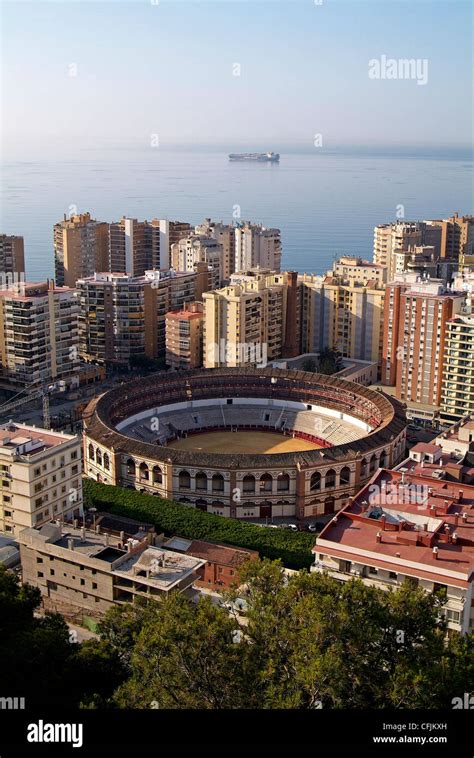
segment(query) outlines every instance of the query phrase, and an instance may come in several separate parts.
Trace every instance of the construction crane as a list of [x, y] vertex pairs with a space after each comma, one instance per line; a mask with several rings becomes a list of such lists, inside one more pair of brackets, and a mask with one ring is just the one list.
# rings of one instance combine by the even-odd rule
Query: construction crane
[[26, 391], [22, 389], [12, 400], [8, 401], [0, 406], [0, 418], [16, 408], [40, 398], [42, 399], [43, 419], [43, 426], [46, 430], [51, 428], [50, 417], [50, 395], [56, 392], [60, 392], [65, 390], [64, 382], [60, 381], [52, 384], [45, 384], [40, 387], [30, 391], [26, 396], [18, 397]]

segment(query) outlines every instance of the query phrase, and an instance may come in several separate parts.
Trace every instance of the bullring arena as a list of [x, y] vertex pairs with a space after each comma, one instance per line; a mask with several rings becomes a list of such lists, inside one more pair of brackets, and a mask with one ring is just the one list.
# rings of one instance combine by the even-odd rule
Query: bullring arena
[[401, 460], [405, 450], [406, 419], [402, 405], [395, 399], [343, 379], [299, 371], [275, 369], [228, 369], [162, 372], [130, 382], [92, 401], [85, 412], [84, 453], [86, 475], [94, 480], [131, 488], [172, 499], [206, 511], [233, 518], [246, 519], [294, 517], [300, 521], [339, 510], [349, 496], [354, 495], [379, 467], [391, 467]]

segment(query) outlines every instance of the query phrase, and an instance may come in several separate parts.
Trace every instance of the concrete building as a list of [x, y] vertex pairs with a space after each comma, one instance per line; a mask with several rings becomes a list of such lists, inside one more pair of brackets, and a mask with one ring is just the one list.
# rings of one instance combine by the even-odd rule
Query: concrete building
[[436, 261], [441, 257], [441, 229], [436, 222], [426, 221], [409, 222], [399, 221], [392, 223], [377, 225], [374, 230], [374, 240], [373, 259], [375, 263], [386, 267], [389, 282], [397, 272], [404, 271], [403, 262], [407, 255], [410, 248], [421, 246], [433, 246]]
[[474, 487], [439, 480], [434, 476], [418, 476], [398, 471], [379, 470], [355, 497], [333, 518], [316, 539], [314, 571], [326, 571], [338, 580], [346, 581], [356, 576], [369, 586], [384, 588], [395, 588], [407, 581], [430, 592], [440, 591], [447, 597], [442, 613], [446, 618], [448, 629], [463, 633], [473, 632], [474, 626], [473, 580], [474, 576], [474, 546], [472, 541], [474, 496]]
[[461, 311], [466, 295], [448, 290], [443, 281], [423, 279], [415, 274], [400, 274], [386, 287], [383, 347], [382, 374], [382, 384], [395, 386], [398, 399], [436, 407], [440, 405], [447, 322]]
[[299, 351], [298, 330], [299, 313], [297, 297], [292, 294], [296, 291], [297, 275], [293, 272], [280, 273], [256, 269], [243, 273], [233, 273], [228, 287], [204, 293], [204, 366], [208, 368], [262, 365], [281, 357], [297, 355]]
[[206, 264], [198, 265], [198, 271], [188, 273], [172, 271], [146, 271], [144, 276], [137, 277], [122, 273], [97, 273], [92, 277], [81, 279], [77, 282], [80, 306], [79, 327], [79, 349], [82, 360], [113, 366], [125, 366], [138, 357], [164, 358], [166, 345], [165, 330], [166, 312], [183, 308], [185, 303], [192, 302], [199, 298], [208, 281], [208, 272]]
[[171, 311], [179, 311], [188, 303], [202, 300], [203, 292], [210, 287], [210, 275], [208, 265], [203, 262], [196, 264], [195, 271], [187, 272], [177, 272], [172, 269], [168, 271], [145, 271], [145, 354], [150, 358], [166, 358], [166, 314]]
[[80, 307], [79, 322], [79, 349], [81, 357], [85, 361], [102, 363], [106, 365], [128, 365], [135, 357], [145, 355], [145, 328], [144, 277], [136, 277], [123, 273], [107, 273], [102, 272], [86, 278], [79, 279], [77, 283]]
[[184, 305], [183, 309], [176, 311], [171, 311], [166, 314], [165, 328], [166, 332], [166, 365], [173, 369], [192, 369], [202, 366], [203, 356], [203, 304], [199, 302], [193, 302]]
[[75, 287], [76, 282], [79, 278], [93, 275], [95, 271], [104, 271], [108, 269], [108, 224], [91, 219], [90, 213], [72, 215], [69, 219], [64, 215], [64, 220], [56, 224], [53, 229], [54, 243], [55, 276], [56, 284], [60, 286]]
[[14, 278], [24, 277], [25, 271], [24, 248], [24, 238], [20, 236], [1, 234], [0, 237], [0, 286], [3, 287], [6, 283], [6, 278], [10, 275], [18, 275]]
[[17, 538], [22, 529], [43, 525], [53, 518], [79, 518], [82, 514], [82, 482], [81, 441], [79, 437], [51, 431], [32, 426], [10, 422], [0, 426], [0, 532]]
[[377, 264], [372, 264], [359, 258], [344, 257], [340, 259], [326, 276], [303, 275], [298, 278], [301, 289], [301, 337], [303, 353], [320, 352], [326, 347], [339, 350], [344, 358], [380, 363], [382, 352], [384, 300], [385, 294], [386, 268]]
[[222, 247], [221, 274], [224, 281], [228, 280], [235, 269], [235, 225], [226, 225], [221, 222], [212, 221], [211, 219], [206, 219], [203, 223], [195, 227], [196, 234], [214, 238]]
[[451, 218], [434, 222], [441, 228], [441, 257], [451, 259], [459, 262], [459, 266], [461, 271], [474, 264], [474, 216], [470, 215], [460, 217], [456, 212]]
[[8, 383], [19, 387], [30, 388], [34, 385], [72, 377], [77, 371], [79, 364], [78, 343], [78, 307], [77, 290], [65, 287], [55, 287], [53, 282], [31, 283], [19, 282], [8, 289], [0, 291], [0, 354], [1, 376]]
[[79, 609], [101, 616], [115, 604], [133, 603], [136, 598], [159, 600], [173, 592], [184, 592], [192, 596], [192, 586], [197, 577], [197, 572], [205, 564], [204, 560], [155, 547], [150, 544], [151, 535], [147, 533], [138, 533], [135, 538], [126, 539], [98, 531], [52, 522], [38, 529], [24, 529], [19, 536], [23, 576], [23, 581], [40, 589], [46, 607], [60, 611]]
[[433, 441], [436, 445], [440, 446], [444, 454], [448, 454], [453, 456], [458, 459], [463, 459], [469, 453], [474, 452], [474, 414], [471, 414], [451, 425], [444, 431]]
[[474, 411], [474, 313], [470, 312], [466, 314], [460, 314], [447, 321], [445, 335], [445, 345], [443, 359], [443, 368], [440, 407], [440, 419], [442, 423], [452, 423], [461, 419]]
[[206, 263], [209, 271], [209, 283], [211, 289], [215, 289], [221, 286], [224, 280], [224, 252], [223, 245], [218, 242], [215, 238], [196, 234], [192, 234], [172, 245], [171, 250], [171, 258], [172, 268], [181, 272], [195, 272], [199, 263]]
[[268, 269], [279, 272], [281, 263], [281, 241], [279, 229], [269, 228], [249, 222], [244, 222], [235, 227], [235, 262], [234, 266], [235, 272], [245, 271], [257, 267]]
[[193, 230], [188, 223], [158, 219], [154, 219], [150, 222], [124, 217], [120, 221], [109, 225], [109, 247], [108, 254], [109, 258], [108, 271], [126, 273], [135, 276], [144, 276], [146, 270], [169, 269], [171, 248], [179, 239], [188, 235]]
[[174, 537], [162, 544], [164, 548], [176, 551], [205, 561], [203, 566], [198, 569], [198, 578], [194, 585], [216, 590], [222, 590], [239, 584], [239, 570], [246, 561], [259, 559], [258, 552], [228, 545], [224, 545], [207, 542], [200, 540], [189, 540], [179, 537]]

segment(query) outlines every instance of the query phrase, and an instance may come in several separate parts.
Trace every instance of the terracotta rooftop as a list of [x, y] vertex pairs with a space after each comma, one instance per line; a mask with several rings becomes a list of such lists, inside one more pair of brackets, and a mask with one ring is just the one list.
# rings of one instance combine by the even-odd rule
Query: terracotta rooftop
[[23, 455], [33, 455], [46, 449], [63, 444], [72, 440], [75, 436], [50, 431], [37, 427], [10, 422], [5, 424], [0, 425], [0, 446], [7, 449]]
[[425, 572], [435, 581], [450, 577], [450, 581], [464, 585], [472, 579], [474, 571], [474, 486], [381, 469], [347, 506], [332, 519], [317, 538], [315, 551], [333, 554], [346, 559], [377, 566], [384, 562], [391, 570], [416, 575]]

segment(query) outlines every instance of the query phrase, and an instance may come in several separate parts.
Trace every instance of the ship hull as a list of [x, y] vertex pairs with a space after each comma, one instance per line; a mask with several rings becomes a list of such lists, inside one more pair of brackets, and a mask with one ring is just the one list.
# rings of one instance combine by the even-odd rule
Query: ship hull
[[249, 153], [247, 154], [229, 154], [229, 160], [234, 161], [242, 161], [265, 162], [279, 162], [280, 156], [279, 154], [268, 154], [264, 153], [258, 154]]

